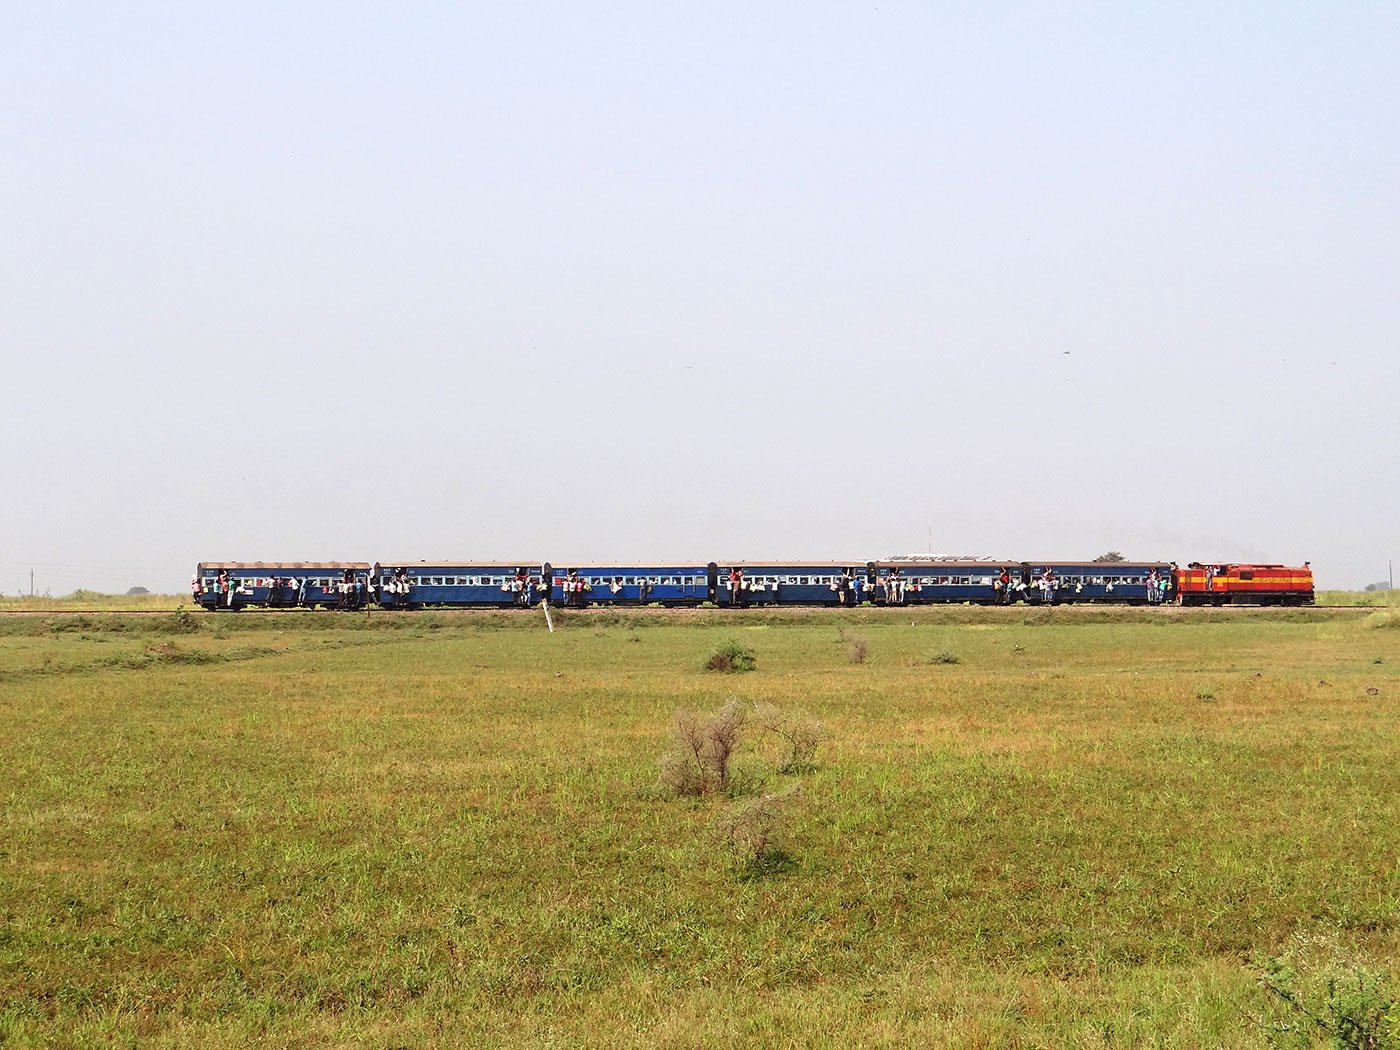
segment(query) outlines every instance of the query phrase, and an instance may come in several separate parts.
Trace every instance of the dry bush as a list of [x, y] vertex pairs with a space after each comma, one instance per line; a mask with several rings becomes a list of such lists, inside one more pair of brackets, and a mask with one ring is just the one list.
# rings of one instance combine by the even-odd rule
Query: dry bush
[[869, 645], [868, 641], [865, 637], [842, 627], [839, 633], [839, 640], [845, 644], [848, 660], [853, 663], [864, 663], [868, 655]]
[[678, 795], [702, 795], [731, 789], [735, 780], [733, 760], [742, 740], [744, 727], [749, 717], [749, 708], [737, 698], [730, 698], [713, 714], [690, 711], [680, 712], [675, 719], [672, 748], [661, 758], [660, 775], [663, 785]]
[[811, 718], [804, 713], [784, 711], [775, 705], [764, 703], [755, 708], [753, 719], [755, 723], [781, 743], [781, 752], [774, 766], [779, 773], [796, 773], [814, 768], [817, 749], [825, 737], [825, 726], [819, 721]]
[[770, 793], [734, 804], [716, 820], [716, 828], [721, 839], [739, 861], [749, 866], [761, 866], [787, 857], [786, 851], [780, 849], [790, 827], [797, 800], [802, 796], [800, 786], [795, 786], [784, 792]]

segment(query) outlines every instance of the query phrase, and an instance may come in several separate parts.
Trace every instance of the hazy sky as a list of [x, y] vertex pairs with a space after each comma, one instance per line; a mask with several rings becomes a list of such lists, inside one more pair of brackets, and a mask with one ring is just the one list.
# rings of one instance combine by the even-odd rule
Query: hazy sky
[[1321, 586], [1365, 585], [1400, 554], [1400, 412], [1400, 5], [1379, 3], [1220, 4], [750, 3], [270, 4], [8, 4], [0, 34], [0, 346], [4, 367], [0, 590], [76, 588], [180, 590], [199, 559], [874, 557], [920, 550], [1017, 558], [1090, 557], [1113, 546], [1136, 558], [1312, 560]]

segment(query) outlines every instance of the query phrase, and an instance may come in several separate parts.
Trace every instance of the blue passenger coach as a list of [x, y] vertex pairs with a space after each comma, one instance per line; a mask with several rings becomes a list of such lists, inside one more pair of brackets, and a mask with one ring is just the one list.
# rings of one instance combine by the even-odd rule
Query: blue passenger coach
[[426, 607], [491, 607], [504, 608], [533, 605], [544, 597], [542, 581], [545, 577], [540, 563], [518, 562], [493, 562], [443, 559], [434, 561], [393, 561], [375, 564], [373, 572], [379, 604], [386, 609], [414, 609]]
[[600, 565], [559, 562], [554, 564], [546, 563], [546, 573], [551, 583], [551, 602], [565, 605], [638, 605], [655, 604], [679, 606], [697, 605], [710, 599], [712, 591], [712, 567], [707, 565], [663, 563], [622, 565]]
[[800, 562], [776, 561], [733, 561], [716, 563], [715, 603], [722, 607], [801, 605], [856, 605], [871, 598], [867, 565], [857, 561]]
[[1051, 569], [1055, 579], [1053, 603], [1098, 602], [1124, 604], [1144, 604], [1161, 600], [1160, 586], [1157, 595], [1149, 595], [1148, 580], [1154, 568], [1159, 579], [1171, 579], [1171, 564], [1167, 562], [1084, 562], [1052, 560], [1021, 562], [1019, 582], [1024, 585], [1023, 597], [1027, 602], [1044, 604], [1045, 597], [1039, 582], [1046, 566]]
[[869, 568], [873, 583], [873, 600], [880, 604], [893, 605], [944, 603], [964, 603], [991, 604], [1001, 600], [1002, 592], [996, 585], [1002, 568], [1007, 568], [1009, 575], [1019, 579], [1019, 563], [978, 560], [897, 560], [873, 562]]
[[359, 562], [200, 562], [196, 571], [194, 600], [206, 610], [235, 611], [244, 608], [347, 608], [356, 593], [346, 585], [347, 579], [360, 582], [360, 603], [368, 599], [368, 584], [371, 565]]

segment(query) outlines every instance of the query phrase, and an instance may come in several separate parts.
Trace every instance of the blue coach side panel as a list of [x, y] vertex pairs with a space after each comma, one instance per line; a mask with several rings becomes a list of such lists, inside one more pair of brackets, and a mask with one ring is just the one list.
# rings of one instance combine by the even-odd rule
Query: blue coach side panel
[[548, 563], [551, 601], [557, 604], [579, 606], [591, 604], [608, 605], [697, 605], [710, 598], [710, 571], [707, 565], [665, 563], [657, 564], [597, 565], [562, 562]]
[[[370, 564], [360, 562], [228, 562], [200, 562], [196, 569], [193, 599], [207, 610], [234, 611], [245, 608], [335, 608], [356, 607], [370, 600]], [[352, 585], [359, 582], [358, 590]]]
[[900, 605], [943, 603], [966, 603], [992, 604], [1001, 600], [1004, 593], [997, 585], [1001, 570], [1006, 567], [1012, 577], [1019, 574], [1019, 563], [978, 560], [877, 561], [871, 565], [874, 582], [874, 600], [879, 604]]
[[716, 563], [716, 603], [723, 607], [803, 605], [853, 606], [870, 598], [867, 564], [855, 559], [847, 561], [806, 562], [785, 560], [761, 561], [725, 561]]
[[542, 566], [537, 561], [495, 562], [460, 559], [441, 559], [432, 561], [392, 561], [379, 563], [373, 568], [379, 604], [388, 609], [492, 607], [498, 608], [527, 607], [536, 603], [544, 596]]
[[1170, 579], [1171, 564], [1163, 561], [1139, 561], [1115, 563], [1050, 560], [1023, 562], [1021, 579], [1025, 584], [1024, 598], [1031, 603], [1046, 603], [1046, 592], [1039, 584], [1046, 568], [1051, 568], [1055, 585], [1050, 600], [1055, 603], [1096, 602], [1146, 604], [1159, 602], [1162, 596], [1159, 584], [1155, 594], [1149, 593], [1149, 581], [1153, 580]]

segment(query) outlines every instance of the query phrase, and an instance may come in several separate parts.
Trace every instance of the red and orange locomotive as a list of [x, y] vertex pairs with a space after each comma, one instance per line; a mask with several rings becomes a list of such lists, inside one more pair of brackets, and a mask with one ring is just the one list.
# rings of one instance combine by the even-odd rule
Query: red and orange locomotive
[[1309, 562], [1297, 567], [1274, 564], [1207, 563], [1191, 562], [1187, 567], [1173, 571], [1175, 591], [1182, 605], [1314, 605], [1314, 582]]

